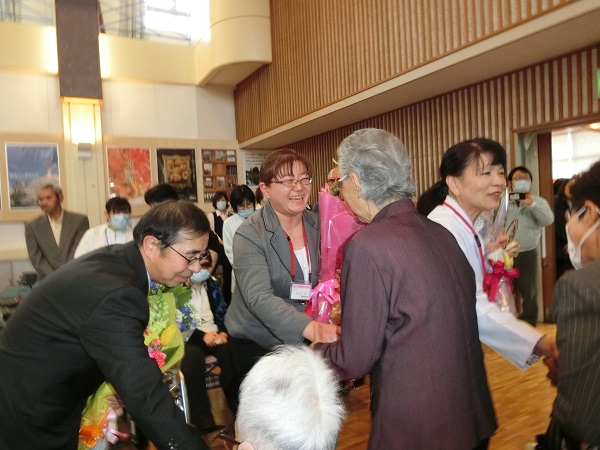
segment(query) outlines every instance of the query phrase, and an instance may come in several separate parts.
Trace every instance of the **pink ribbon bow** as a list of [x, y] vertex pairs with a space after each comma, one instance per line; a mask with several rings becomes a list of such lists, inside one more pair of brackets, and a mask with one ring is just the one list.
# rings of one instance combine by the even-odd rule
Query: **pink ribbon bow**
[[503, 261], [499, 260], [492, 264], [492, 272], [485, 275], [483, 286], [485, 291], [488, 295], [490, 302], [495, 302], [501, 279], [504, 278], [508, 282], [512, 290], [512, 279], [519, 277], [520, 271], [515, 268], [508, 270], [504, 270], [505, 264]]
[[119, 430], [114, 429], [109, 426], [111, 421], [117, 419], [118, 416], [114, 409], [111, 406], [108, 411], [103, 424], [103, 430], [105, 437], [110, 443], [115, 444], [118, 442], [119, 438], [125, 439], [128, 438], [128, 434], [117, 431]]
[[330, 311], [332, 306], [340, 303], [339, 284], [338, 280], [335, 277], [327, 281], [319, 283], [311, 290], [311, 297], [305, 308], [305, 313], [319, 322], [324, 323], [331, 323], [329, 316]]

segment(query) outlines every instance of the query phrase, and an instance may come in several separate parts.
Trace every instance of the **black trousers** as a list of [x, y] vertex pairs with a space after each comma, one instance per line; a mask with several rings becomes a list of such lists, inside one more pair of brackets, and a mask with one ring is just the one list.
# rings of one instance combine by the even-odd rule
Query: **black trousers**
[[234, 370], [231, 359], [229, 344], [209, 347], [205, 344], [200, 333], [194, 332], [185, 346], [185, 355], [181, 364], [181, 370], [185, 378], [188, 396], [191, 422], [199, 428], [206, 428], [215, 424], [211, 411], [211, 406], [207, 391], [205, 377], [205, 355], [211, 355], [217, 358], [220, 369], [220, 384], [225, 395], [227, 403], [234, 416], [237, 411], [239, 383], [238, 378]]
[[539, 277], [538, 262], [538, 252], [537, 248], [530, 251], [521, 252], [514, 261], [514, 265], [520, 272], [519, 277], [514, 279], [514, 284], [522, 298], [522, 313], [520, 319], [525, 321], [534, 326], [536, 326], [538, 316], [537, 287]]
[[237, 374], [241, 382], [249, 371], [260, 358], [270, 352], [257, 344], [254, 341], [242, 339], [237, 339], [230, 336], [228, 342], [234, 366]]

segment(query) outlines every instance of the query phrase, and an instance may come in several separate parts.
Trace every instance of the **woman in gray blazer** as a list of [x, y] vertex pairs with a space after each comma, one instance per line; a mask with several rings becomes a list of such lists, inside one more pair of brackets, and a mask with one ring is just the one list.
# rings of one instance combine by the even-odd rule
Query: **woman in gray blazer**
[[289, 148], [272, 152], [265, 160], [260, 171], [260, 188], [268, 202], [263, 207], [248, 218], [238, 229], [233, 239], [234, 267], [236, 286], [225, 320], [225, 324], [230, 335], [229, 341], [233, 360], [239, 375], [243, 377], [258, 359], [276, 346], [282, 344], [299, 344], [305, 342], [335, 342], [341, 330], [337, 326], [318, 323], [303, 313], [312, 286], [317, 283], [319, 264], [319, 233], [318, 216], [305, 208], [311, 193], [312, 176], [310, 162]]

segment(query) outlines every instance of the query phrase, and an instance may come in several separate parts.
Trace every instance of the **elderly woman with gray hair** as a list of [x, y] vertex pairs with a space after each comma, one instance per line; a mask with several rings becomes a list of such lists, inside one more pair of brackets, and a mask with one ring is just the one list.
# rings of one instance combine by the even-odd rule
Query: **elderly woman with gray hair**
[[329, 359], [342, 379], [359, 378], [370, 372], [372, 392], [372, 426], [368, 449], [398, 448], [474, 449], [487, 447], [487, 441], [497, 427], [486, 378], [481, 347], [479, 343], [475, 305], [475, 287], [473, 271], [452, 235], [442, 227], [419, 214], [412, 200], [416, 185], [411, 176], [411, 163], [402, 143], [390, 133], [377, 129], [362, 129], [347, 137], [339, 146], [340, 194], [360, 220], [369, 225], [356, 233], [345, 247], [341, 278], [343, 334], [338, 342], [314, 346]]

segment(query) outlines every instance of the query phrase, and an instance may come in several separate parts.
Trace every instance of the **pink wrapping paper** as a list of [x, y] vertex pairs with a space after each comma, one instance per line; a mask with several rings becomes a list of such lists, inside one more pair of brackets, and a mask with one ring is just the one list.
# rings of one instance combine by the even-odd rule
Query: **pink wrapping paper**
[[336, 272], [342, 265], [344, 246], [357, 231], [364, 226], [355, 216], [344, 202], [338, 197], [325, 192], [319, 192], [319, 213], [321, 240], [320, 244], [321, 256], [319, 279], [320, 283], [312, 290], [311, 299], [306, 308], [305, 312], [319, 322], [332, 323], [331, 313], [340, 302], [339, 291], [339, 285]]

